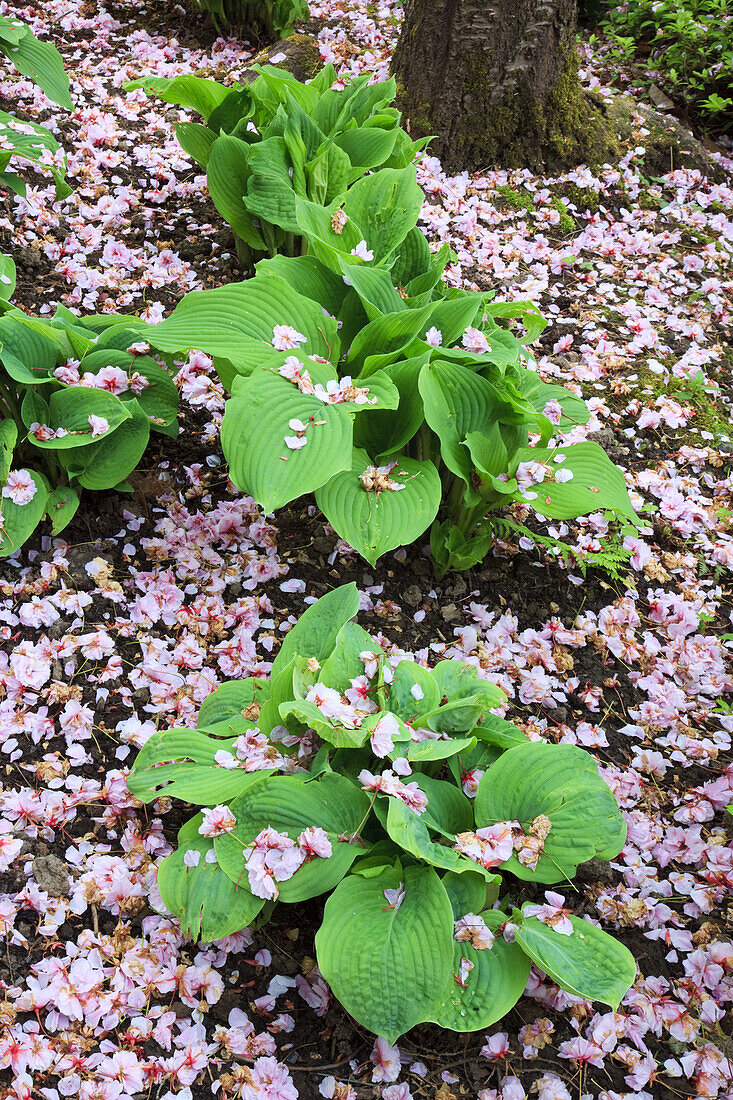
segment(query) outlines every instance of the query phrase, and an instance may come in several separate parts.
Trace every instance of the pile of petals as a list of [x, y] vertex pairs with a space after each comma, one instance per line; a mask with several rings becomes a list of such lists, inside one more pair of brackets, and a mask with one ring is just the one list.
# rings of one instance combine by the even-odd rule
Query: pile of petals
[[[217, 441], [224, 395], [209, 356], [193, 351], [176, 368], [187, 430], [133, 497], [115, 497], [113, 522], [102, 536], [93, 520], [84, 545], [48, 538], [4, 563], [0, 583], [0, 749], [5, 765], [0, 793], [0, 924], [8, 950], [0, 969], [0, 1095], [9, 1100], [135, 1100], [148, 1093], [164, 1100], [210, 1094], [225, 1100], [382, 1097], [473, 1096], [483, 1100], [599, 1100], [679, 1094], [730, 1099], [733, 1068], [724, 1029], [733, 998], [733, 851], [727, 807], [733, 800], [729, 571], [733, 562], [729, 405], [726, 387], [732, 339], [733, 169], [721, 184], [682, 167], [650, 183], [645, 168], [642, 117], [619, 163], [548, 178], [519, 170], [448, 176], [430, 155], [418, 167], [426, 198], [420, 220], [433, 250], [446, 241], [457, 254], [446, 275], [453, 284], [496, 290], [498, 300], [532, 299], [551, 321], [537, 348], [539, 373], [587, 398], [592, 419], [571, 438], [597, 438], [610, 449], [642, 514], [640, 533], [620, 535], [599, 512], [573, 524], [541, 520], [536, 529], [570, 545], [575, 561], [555, 556], [528, 535], [496, 543], [496, 570], [524, 561], [571, 612], [506, 603], [499, 578], [482, 591], [425, 582], [418, 607], [401, 598], [414, 579], [405, 550], [381, 562], [376, 584], [359, 570], [362, 620], [395, 659], [403, 652], [389, 627], [409, 617], [418, 662], [457, 656], [507, 691], [506, 713], [531, 739], [579, 745], [594, 756], [626, 819], [629, 840], [608, 874], [589, 867], [575, 894], [538, 893], [533, 914], [561, 936], [579, 909], [633, 946], [640, 975], [616, 1013], [572, 996], [534, 967], [518, 1013], [471, 1040], [467, 1059], [418, 1030], [393, 1045], [348, 1032], [347, 1054], [324, 1059], [324, 1073], [298, 1049], [314, 1041], [326, 1052], [344, 1021], [313, 961], [311, 933], [294, 906], [277, 941], [247, 929], [214, 944], [191, 944], [162, 904], [156, 885], [158, 864], [175, 847], [179, 818], [166, 797], [144, 809], [124, 782], [135, 753], [157, 728], [194, 727], [201, 703], [222, 680], [268, 675], [279, 641], [317, 594], [301, 556], [280, 550], [276, 526], [227, 482]], [[0, 224], [10, 248], [37, 254], [36, 298], [45, 314], [59, 301], [78, 311], [138, 312], [159, 321], [186, 291], [238, 277], [227, 236], [207, 198], [205, 179], [178, 146], [173, 126], [194, 116], [121, 86], [135, 77], [199, 72], [235, 84], [254, 51], [235, 40], [196, 45], [197, 22], [179, 11], [181, 40], [161, 27], [160, 5], [148, 0], [130, 10], [49, 0], [43, 9], [6, 5], [3, 10], [56, 35], [72, 80], [74, 112], [62, 113], [25, 79], [0, 79], [2, 96], [51, 129], [69, 152], [70, 197], [57, 203], [44, 176], [31, 176], [26, 198], [11, 196]], [[313, 0], [321, 52], [342, 74], [386, 76], [400, 21], [394, 1]], [[265, 829], [249, 846], [247, 881], [270, 898], [306, 859], [329, 859], [330, 839], [316, 830], [291, 839]], [[528, 868], [541, 852], [545, 823], [538, 819], [524, 833], [511, 821], [456, 838], [460, 849], [490, 867], [514, 852]], [[219, 766], [288, 771], [311, 754], [306, 738], [292, 756], [251, 729]], [[364, 653], [364, 671], [343, 698], [313, 687], [325, 719], [360, 725], [373, 708], [368, 695], [376, 658]], [[361, 772], [362, 785], [424, 810], [407, 761], [399, 757], [379, 773]], [[582, 563], [618, 541], [631, 556], [620, 582], [585, 582]], [[497, 934], [469, 913], [455, 924], [455, 943], [489, 951]], [[221, 836], [237, 827], [230, 809], [218, 805], [205, 812], [203, 835]], [[398, 731], [380, 722], [369, 741], [378, 759], [392, 754]], [[590, 47], [582, 57], [585, 84], [607, 97]], [[273, 345], [297, 353], [300, 333], [274, 323]], [[395, 491], [402, 487], [386, 465], [362, 475]], [[333, 539], [332, 568], [353, 567], [349, 548]], [[286, 367], [295, 385], [311, 380], [295, 353]], [[325, 401], [369, 399], [343, 383]], [[109, 388], [134, 384], [115, 375], [86, 381]], [[292, 422], [293, 450], [303, 445], [308, 426]], [[475, 794], [481, 771], [463, 775], [464, 791]], [[21, 480], [5, 487], [16, 503], [29, 489]], [[529, 486], [543, 475], [534, 466], [521, 471]], [[384, 903], [401, 905], [399, 888]]]

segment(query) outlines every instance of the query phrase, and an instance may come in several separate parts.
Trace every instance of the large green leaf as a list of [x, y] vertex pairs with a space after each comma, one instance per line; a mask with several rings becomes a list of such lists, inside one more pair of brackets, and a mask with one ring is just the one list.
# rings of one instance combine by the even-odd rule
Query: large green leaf
[[23, 505], [16, 504], [8, 497], [0, 496], [0, 557], [6, 557], [18, 550], [30, 536], [43, 518], [46, 508], [48, 493], [48, 485], [43, 475], [34, 470], [24, 470], [32, 479], [37, 489], [31, 501]]
[[[393, 1043], [408, 1029], [427, 1018], [449, 984], [452, 959], [452, 912], [448, 895], [433, 868], [409, 866], [403, 870], [389, 870], [370, 878], [352, 875], [343, 880], [326, 903], [322, 925], [315, 938], [319, 969], [342, 1005], [362, 1026]], [[391, 906], [384, 891], [405, 889], [400, 906]]]
[[426, 420], [440, 440], [443, 460], [450, 470], [470, 483], [474, 467], [469, 450], [465, 445], [466, 437], [473, 432], [488, 432], [496, 421], [515, 423], [533, 422], [536, 418], [536, 412], [527, 403], [527, 411], [481, 375], [460, 364], [439, 359], [423, 367], [419, 377], [419, 389], [423, 400]]
[[[593, 442], [584, 442], [554, 449], [524, 448], [514, 455], [514, 470], [519, 462], [542, 462], [547, 470], [546, 480], [523, 492], [523, 497], [539, 514], [558, 519], [569, 519], [607, 508], [633, 520], [638, 517], [631, 504], [622, 472], [608, 457], [601, 446]], [[562, 471], [562, 476], [572, 475], [570, 480], [561, 482], [553, 479]]]
[[433, 463], [401, 457], [387, 477], [404, 489], [367, 492], [362, 479], [370, 473], [371, 462], [366, 452], [354, 449], [351, 470], [336, 474], [316, 491], [316, 502], [338, 533], [372, 565], [385, 553], [401, 545], [413, 542], [428, 528], [437, 514], [441, 497], [441, 481]]
[[304, 829], [315, 825], [327, 832], [332, 845], [332, 855], [326, 858], [318, 857], [300, 867], [293, 877], [279, 884], [279, 898], [284, 902], [299, 902], [332, 890], [348, 871], [355, 859], [364, 850], [360, 844], [338, 839], [355, 834], [369, 811], [369, 800], [361, 790], [347, 779], [334, 773], [327, 773], [308, 783], [295, 776], [275, 776], [253, 787], [234, 799], [230, 807], [237, 821], [233, 833], [225, 833], [215, 839], [215, 848], [220, 865], [233, 882], [247, 876], [244, 867], [245, 849], [265, 827], [271, 827], [295, 840]]
[[76, 490], [69, 486], [59, 486], [48, 496], [46, 507], [48, 515], [51, 521], [52, 533], [55, 535], [61, 532], [73, 518], [77, 511], [80, 503], [80, 497]]
[[388, 798], [387, 831], [391, 839], [403, 849], [415, 858], [423, 861], [432, 866], [459, 874], [463, 872], [482, 873], [488, 882], [497, 881], [499, 877], [478, 865], [473, 861], [463, 856], [449, 846], [431, 841], [428, 829], [420, 817], [413, 812], [402, 802], [395, 798]]
[[[429, 358], [431, 352], [425, 351], [421, 355], [384, 366], [382, 372], [388, 376], [398, 390], [399, 404], [396, 410], [380, 410], [359, 418], [354, 427], [355, 446], [366, 450], [375, 460], [380, 461], [402, 449], [415, 435], [424, 421], [423, 405], [418, 386], [420, 371]], [[423, 458], [428, 458], [428, 454], [423, 454]]]
[[314, 657], [322, 664], [333, 650], [341, 628], [356, 615], [359, 609], [360, 599], [356, 585], [352, 582], [329, 591], [304, 611], [293, 628], [286, 634], [272, 666], [271, 675], [272, 680], [286, 667], [296, 654], [306, 658]]
[[551, 825], [536, 870], [532, 871], [521, 863], [514, 854], [501, 866], [521, 879], [552, 883], [573, 877], [578, 865], [592, 858], [613, 859], [621, 850], [626, 838], [626, 827], [613, 794], [599, 775], [597, 764], [590, 754], [576, 746], [530, 742], [505, 751], [481, 779], [474, 805], [477, 826], [481, 827], [501, 821], [519, 821], [525, 831], [540, 814], [549, 818]]
[[[28, 438], [38, 449], [62, 451], [98, 444], [133, 415], [129, 406], [107, 391], [85, 387], [75, 386], [55, 391], [50, 397], [48, 426], [54, 429], [63, 428], [68, 434], [60, 438], [47, 441], [38, 440], [32, 433]], [[89, 421], [91, 414], [107, 420], [108, 430], [94, 439]]]
[[10, 418], [5, 418], [0, 423], [0, 482], [4, 484], [11, 467], [14, 448], [17, 442], [18, 434], [18, 429], [14, 420]]
[[325, 358], [338, 357], [339, 346], [335, 319], [326, 317], [318, 304], [293, 290], [286, 281], [274, 275], [268, 275], [238, 283], [231, 283], [211, 290], [191, 292], [182, 299], [168, 318], [160, 324], [141, 326], [145, 339], [160, 351], [174, 353], [193, 348], [230, 360], [234, 365], [261, 350], [272, 349], [274, 324], [290, 325], [307, 338], [297, 351], [301, 359], [312, 354]]
[[403, 659], [397, 664], [392, 681], [387, 690], [388, 694], [389, 708], [404, 721], [416, 726], [420, 725], [421, 716], [437, 707], [440, 701], [440, 693], [432, 671], [409, 659]]
[[595, 925], [574, 916], [568, 916], [574, 931], [569, 935], [562, 934], [535, 917], [527, 917], [515, 909], [511, 920], [517, 924], [515, 942], [543, 972], [569, 993], [607, 1004], [615, 1011], [635, 979], [637, 967], [631, 952], [620, 942]]
[[52, 43], [39, 41], [26, 27], [26, 32], [15, 45], [7, 44], [4, 51], [19, 72], [33, 81], [52, 101], [65, 108], [72, 109], [68, 77], [64, 70], [62, 57]]
[[343, 205], [344, 211], [363, 231], [368, 248], [374, 252], [375, 261], [386, 259], [399, 245], [416, 223], [424, 198], [423, 191], [416, 182], [416, 168], [410, 165], [402, 169], [385, 169], [361, 179], [354, 183], [347, 193]]
[[[178, 848], [163, 860], [158, 870], [158, 887], [164, 904], [179, 921], [184, 934], [195, 941], [200, 938], [204, 943], [218, 940], [241, 930], [251, 924], [264, 905], [264, 899], [253, 896], [244, 884], [235, 884], [221, 869], [216, 862], [207, 862], [206, 857], [214, 852], [213, 842], [197, 833], [203, 816], [198, 814], [182, 827], [178, 836]], [[197, 866], [189, 866], [183, 861], [187, 852], [198, 852], [200, 857]]]
[[253, 248], [264, 251], [267, 247], [264, 237], [253, 221], [250, 205], [245, 198], [251, 176], [250, 157], [254, 147], [236, 137], [222, 133], [208, 150], [207, 171], [207, 181], [211, 198], [219, 212], [231, 226], [235, 234]]
[[[530, 972], [530, 961], [517, 943], [508, 943], [495, 930], [508, 919], [505, 914], [495, 910], [485, 910], [479, 914], [489, 929], [496, 934], [491, 948], [478, 950], [469, 943], [454, 940], [454, 953], [451, 982], [445, 994], [430, 1016], [431, 1020], [440, 1026], [456, 1032], [471, 1032], [483, 1030], [504, 1017], [517, 1002], [524, 992]], [[461, 984], [459, 980], [462, 959], [466, 959], [474, 965]]]
[[[230, 465], [230, 477], [240, 489], [250, 494], [268, 513], [324, 484], [330, 477], [348, 466], [353, 438], [353, 423], [345, 404], [325, 404], [313, 395], [302, 393], [297, 386], [274, 372], [262, 370], [237, 380], [234, 395], [227, 403], [221, 434], [223, 451]], [[284, 440], [297, 435], [289, 423], [294, 419], [306, 425], [306, 445], [299, 449], [290, 449]]]
[[212, 806], [229, 801], [244, 790], [261, 782], [271, 773], [266, 770], [248, 772], [241, 768], [226, 768], [216, 764], [215, 755], [220, 751], [234, 752], [236, 737], [214, 738], [195, 730], [163, 730], [155, 733], [143, 746], [137, 756], [127, 782], [130, 791], [142, 802], [148, 803], [162, 796], [173, 797], [202, 806]]
[[208, 79], [188, 74], [184, 74], [173, 78], [147, 77], [128, 82], [123, 86], [126, 91], [141, 89], [147, 93], [151, 93], [171, 104], [192, 108], [206, 119], [229, 95], [235, 94], [235, 90]]
[[249, 677], [242, 680], [227, 681], [222, 683], [209, 695], [204, 700], [200, 708], [197, 723], [200, 730], [231, 718], [240, 718], [243, 711], [254, 703], [261, 705], [268, 699], [270, 691], [270, 681], [259, 678]]
[[123, 407], [130, 412], [129, 419], [124, 420], [114, 432], [110, 432], [89, 446], [61, 450], [60, 458], [70, 477], [74, 477], [85, 488], [99, 490], [114, 488], [135, 469], [146, 449], [150, 432], [150, 420], [140, 408], [137, 400], [133, 398], [123, 403]]
[[308, 254], [298, 257], [291, 257], [280, 255], [259, 261], [256, 266], [257, 273], [276, 275], [283, 279], [299, 294], [312, 299], [334, 317], [339, 313], [347, 289], [340, 275], [323, 264], [313, 255]]

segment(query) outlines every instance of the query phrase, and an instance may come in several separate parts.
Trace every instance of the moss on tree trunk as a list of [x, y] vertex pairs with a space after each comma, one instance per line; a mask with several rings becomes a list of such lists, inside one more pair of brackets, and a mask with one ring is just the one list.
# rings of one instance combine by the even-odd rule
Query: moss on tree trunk
[[618, 146], [601, 108], [584, 94], [578, 78], [578, 60], [575, 46], [576, 0], [406, 0], [403, 29], [394, 57], [393, 68], [398, 84], [398, 101], [414, 136], [435, 135], [431, 148], [448, 169], [478, 171], [492, 166], [560, 169], [579, 162], [595, 163], [612, 158]]

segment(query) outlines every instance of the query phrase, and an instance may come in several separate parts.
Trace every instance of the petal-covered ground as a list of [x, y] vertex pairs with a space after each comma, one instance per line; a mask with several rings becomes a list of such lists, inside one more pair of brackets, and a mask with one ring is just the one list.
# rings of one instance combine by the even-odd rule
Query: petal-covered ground
[[[427, 197], [421, 221], [432, 246], [448, 241], [458, 256], [447, 276], [457, 284], [496, 289], [499, 299], [532, 299], [551, 321], [537, 348], [540, 372], [584, 394], [594, 415], [575, 437], [591, 434], [623, 469], [646, 526], [641, 536], [624, 539], [599, 516], [545, 528], [573, 549], [565, 557], [526, 537], [500, 543], [482, 568], [436, 581], [420, 546], [388, 556], [371, 575], [306, 502], [267, 519], [227, 482], [217, 438], [224, 396], [207, 356], [195, 353], [179, 366], [182, 435], [148, 451], [131, 497], [90, 495], [62, 539], [41, 538], [3, 565], [0, 589], [0, 748], [4, 765], [0, 798], [0, 924], [8, 944], [0, 962], [0, 1097], [86, 1100], [335, 1097], [475, 1097], [485, 1100], [733, 1097], [733, 842], [733, 793], [730, 569], [733, 564], [730, 413], [733, 315], [733, 164], [718, 156], [721, 183], [684, 168], [649, 179], [642, 118], [621, 162], [595, 172], [582, 167], [554, 180], [516, 171], [448, 178], [429, 156], [418, 169]], [[158, 727], [194, 726], [200, 703], [222, 680], [267, 673], [282, 636], [313, 598], [350, 579], [361, 588], [363, 626], [428, 663], [448, 654], [469, 661], [508, 692], [507, 714], [532, 738], [581, 745], [594, 755], [628, 822], [628, 843], [612, 866], [591, 862], [563, 892], [568, 906], [618, 935], [636, 955], [639, 977], [616, 1014], [567, 994], [535, 971], [517, 1008], [487, 1035], [458, 1037], [424, 1025], [392, 1047], [365, 1034], [333, 1003], [312, 957], [319, 904], [280, 908], [268, 928], [194, 946], [161, 910], [155, 874], [186, 814], [164, 798], [145, 810], [130, 796], [124, 779], [137, 750]], [[71, 76], [75, 110], [65, 115], [25, 80], [5, 78], [0, 91], [25, 117], [46, 123], [68, 150], [72, 196], [59, 203], [40, 175], [23, 199], [7, 197], [0, 230], [19, 267], [18, 305], [45, 313], [59, 301], [81, 311], [131, 311], [159, 320], [187, 290], [239, 278], [230, 234], [208, 199], [204, 179], [178, 147], [172, 127], [186, 114], [121, 86], [130, 78], [195, 71], [234, 83], [254, 51], [213, 37], [195, 14], [151, 0], [128, 8], [50, 0], [43, 7], [2, 7], [57, 38]], [[311, 3], [322, 56], [348, 73], [386, 73], [401, 14], [395, 4]], [[622, 580], [582, 566], [587, 555], [601, 555]], [[584, 79], [606, 97], [588, 52]]]

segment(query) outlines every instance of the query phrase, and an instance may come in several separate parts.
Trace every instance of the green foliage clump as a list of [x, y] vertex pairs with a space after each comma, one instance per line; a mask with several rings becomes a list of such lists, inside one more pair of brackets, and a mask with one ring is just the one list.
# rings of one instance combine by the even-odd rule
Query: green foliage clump
[[248, 267], [260, 258], [280, 254], [295, 256], [304, 251], [304, 240], [296, 209], [298, 198], [325, 206], [368, 172], [383, 167], [400, 168], [409, 164], [426, 142], [413, 142], [400, 125], [401, 115], [392, 105], [396, 87], [393, 79], [370, 85], [371, 74], [362, 74], [340, 90], [332, 87], [338, 77], [330, 63], [312, 80], [304, 84], [287, 71], [271, 65], [252, 66], [259, 76], [248, 86], [227, 87], [210, 79], [187, 75], [174, 78], [146, 78], [126, 84], [128, 90], [141, 88], [177, 105], [191, 107], [204, 118], [204, 123], [182, 123], [175, 128], [181, 147], [206, 170], [210, 196], [220, 214], [232, 226], [241, 262]]
[[234, 28], [246, 30], [261, 39], [270, 39], [287, 36], [291, 31], [295, 23], [308, 17], [308, 7], [307, 0], [196, 0], [198, 7], [203, 11], [209, 13], [218, 31]]
[[728, 0], [629, 0], [621, 4], [608, 4], [600, 26], [613, 36], [626, 57], [644, 61], [648, 67], [658, 70], [670, 95], [703, 123], [717, 130], [729, 130], [733, 125], [733, 90], [731, 79], [733, 68], [733, 14]]
[[124, 480], [139, 462], [147, 445], [151, 429], [177, 436], [177, 391], [167, 371], [141, 349], [132, 346], [138, 336], [125, 317], [93, 316], [80, 319], [60, 305], [51, 321], [37, 319], [0, 300], [0, 544], [0, 558], [16, 552], [47, 515], [54, 535], [65, 529], [79, 506], [81, 490], [131, 489]]
[[[625, 843], [626, 827], [614, 798], [590, 755], [578, 747], [529, 741], [519, 729], [491, 712], [505, 701], [502, 691], [467, 664], [446, 659], [430, 670], [404, 654], [391, 654], [352, 620], [360, 603], [355, 584], [334, 590], [309, 608], [284, 640], [268, 680], [251, 679], [224, 684], [202, 704], [198, 730], [158, 731], [140, 751], [127, 782], [132, 793], [145, 803], [172, 796], [202, 808], [179, 830], [178, 847], [159, 866], [158, 885], [163, 902], [192, 939], [216, 940], [269, 917], [276, 902], [291, 904], [326, 895], [323, 922], [316, 936], [317, 965], [337, 998], [359, 1023], [391, 1042], [417, 1023], [430, 1021], [458, 1033], [484, 1029], [503, 1017], [523, 994], [532, 961], [567, 991], [616, 1008], [636, 975], [630, 951], [600, 928], [565, 911], [561, 897], [550, 892], [547, 907], [521, 903], [521, 883], [550, 885], [571, 880], [579, 864], [593, 858], [614, 859]], [[514, 881], [502, 898], [504, 873]]]
[[[493, 295], [451, 287], [441, 277], [452, 254], [446, 245], [433, 254], [417, 223], [424, 197], [413, 165], [382, 168], [349, 184], [348, 174], [340, 176], [341, 191], [321, 190], [318, 201], [299, 195], [280, 155], [285, 143], [278, 137], [274, 165], [261, 196], [274, 226], [278, 221], [303, 242], [303, 254], [260, 260], [254, 279], [186, 296], [164, 323], [146, 328], [144, 337], [164, 354], [197, 348], [212, 355], [223, 384], [230, 392], [222, 428], [222, 444], [233, 482], [270, 512], [310, 492], [337, 532], [371, 563], [397, 546], [411, 543], [431, 527], [431, 550], [438, 570], [465, 569], [484, 558], [493, 540], [486, 514], [513, 503], [529, 505], [541, 515], [563, 520], [603, 509], [632, 521], [635, 517], [621, 473], [596, 443], [561, 444], [556, 437], [589, 420], [586, 404], [563, 387], [540, 381], [527, 348], [545, 325], [533, 304], [494, 302]], [[355, 119], [342, 138], [353, 138], [353, 150], [379, 148], [379, 159], [396, 136], [367, 115], [373, 126]], [[290, 93], [277, 116], [295, 151], [313, 122]], [[387, 89], [375, 84], [358, 91], [381, 98]], [[319, 101], [339, 106], [318, 84]], [[363, 167], [369, 154], [354, 152]], [[342, 107], [351, 113], [351, 98]]]

